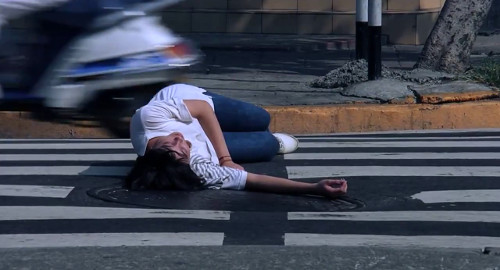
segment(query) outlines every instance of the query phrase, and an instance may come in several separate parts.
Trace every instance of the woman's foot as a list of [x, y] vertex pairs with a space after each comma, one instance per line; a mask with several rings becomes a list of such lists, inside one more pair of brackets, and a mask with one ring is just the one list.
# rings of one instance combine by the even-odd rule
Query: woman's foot
[[298, 147], [299, 142], [298, 139], [291, 135], [283, 133], [273, 133], [274, 137], [278, 140], [279, 144], [279, 149], [278, 153], [281, 154], [285, 154], [290, 153], [296, 150]]

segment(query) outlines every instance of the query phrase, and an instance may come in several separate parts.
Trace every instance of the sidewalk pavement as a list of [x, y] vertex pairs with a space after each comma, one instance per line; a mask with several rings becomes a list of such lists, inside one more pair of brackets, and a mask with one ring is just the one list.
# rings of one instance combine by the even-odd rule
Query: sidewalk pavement
[[[218, 34], [190, 34], [184, 36], [197, 43], [205, 55], [202, 63], [188, 71], [183, 81], [214, 92], [262, 106], [272, 114], [271, 131], [298, 134], [381, 131], [392, 130], [492, 128], [500, 127], [496, 119], [500, 119], [500, 106], [497, 89], [485, 89], [481, 87], [449, 85], [442, 89], [423, 89], [416, 87], [393, 90], [390, 81], [381, 80], [366, 86], [364, 91], [346, 90], [342, 88], [312, 88], [310, 82], [356, 58], [354, 36], [313, 36]], [[0, 128], [0, 136], [16, 138], [106, 138], [112, 136], [92, 122], [81, 122], [76, 125], [36, 121], [31, 119], [28, 112], [1, 112], [5, 123], [13, 123]], [[424, 46], [394, 45], [384, 45], [382, 49], [383, 65], [391, 69], [411, 70]], [[479, 63], [489, 56], [500, 60], [500, 34], [478, 36], [471, 58], [473, 63]]]
[[[272, 114], [273, 122], [270, 129], [297, 134], [422, 129], [492, 128], [500, 126], [496, 120], [500, 113], [500, 104], [497, 100], [498, 92], [478, 87], [459, 88], [456, 84], [443, 89], [431, 91], [420, 90], [421, 96], [416, 92], [401, 96], [401, 91], [392, 91], [389, 84], [384, 81], [367, 85], [365, 91], [356, 93], [348, 92], [341, 88], [314, 88], [309, 85], [312, 81], [343, 65], [347, 62], [355, 59], [355, 44], [353, 36], [268, 36], [236, 35], [222, 37], [217, 35], [192, 34], [187, 37], [197, 42], [206, 54], [204, 64], [187, 74], [187, 82], [227, 96], [239, 99], [263, 106]], [[382, 49], [383, 66], [393, 69], [411, 70], [418, 58], [423, 46], [396, 45], [384, 45]], [[485, 36], [478, 36], [471, 58], [473, 63], [479, 63], [489, 56], [500, 58], [500, 34]]]

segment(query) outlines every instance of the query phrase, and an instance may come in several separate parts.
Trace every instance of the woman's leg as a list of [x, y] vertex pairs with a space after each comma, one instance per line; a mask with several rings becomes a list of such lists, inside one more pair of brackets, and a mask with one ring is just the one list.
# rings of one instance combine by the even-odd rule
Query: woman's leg
[[268, 131], [256, 131], [252, 132], [224, 132], [223, 134], [230, 153], [233, 160], [238, 163], [244, 163], [268, 161], [272, 159], [278, 152], [279, 148], [279, 144], [275, 137]]
[[214, 104], [216, 116], [220, 124], [222, 131], [227, 132], [237, 132], [260, 131], [267, 131], [270, 123], [270, 116], [268, 112], [262, 108], [249, 103], [226, 97], [210, 92], [206, 92], [205, 94], [212, 97], [212, 100]]
[[249, 103], [233, 99], [209, 92], [204, 93], [212, 97], [215, 109], [216, 116], [221, 126], [225, 140], [232, 158], [236, 162], [243, 163], [269, 161], [278, 153], [279, 147], [278, 141], [268, 129], [270, 121], [270, 116], [268, 112], [262, 108]]

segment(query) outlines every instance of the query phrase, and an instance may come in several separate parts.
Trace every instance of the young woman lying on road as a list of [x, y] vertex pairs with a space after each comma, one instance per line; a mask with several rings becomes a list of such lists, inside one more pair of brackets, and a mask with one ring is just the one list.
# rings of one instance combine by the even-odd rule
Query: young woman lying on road
[[208, 92], [201, 88], [184, 84], [176, 84], [164, 88], [157, 93], [148, 104], [138, 109], [132, 117], [130, 128], [131, 140], [138, 157], [133, 168], [125, 180], [125, 187], [132, 190], [159, 189], [179, 189], [184, 190], [207, 189], [225, 189], [262, 191], [278, 193], [319, 195], [332, 198], [347, 194], [347, 182], [342, 179], [325, 179], [315, 183], [308, 183], [293, 181], [288, 179], [247, 172], [242, 166], [236, 163], [269, 161], [278, 153], [282, 154], [296, 151], [299, 142], [293, 136], [281, 133], [272, 134], [268, 129], [271, 116], [263, 109], [254, 105]]

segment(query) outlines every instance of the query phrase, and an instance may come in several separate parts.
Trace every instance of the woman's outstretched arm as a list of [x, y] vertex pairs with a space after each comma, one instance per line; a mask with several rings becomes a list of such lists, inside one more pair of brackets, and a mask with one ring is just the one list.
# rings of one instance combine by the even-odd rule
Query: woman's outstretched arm
[[297, 194], [302, 194], [319, 195], [331, 198], [335, 198], [346, 194], [347, 190], [347, 182], [342, 179], [325, 179], [315, 183], [305, 183], [282, 178], [258, 174], [248, 173], [245, 189], [251, 190], [272, 192], [276, 193]]

